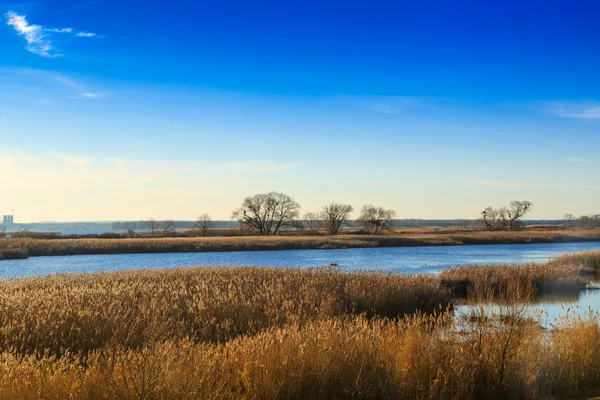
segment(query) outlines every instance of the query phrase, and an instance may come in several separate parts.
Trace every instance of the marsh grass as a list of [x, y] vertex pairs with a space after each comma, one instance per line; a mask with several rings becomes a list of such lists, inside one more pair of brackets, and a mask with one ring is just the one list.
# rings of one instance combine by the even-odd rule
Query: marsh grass
[[196, 252], [269, 250], [358, 248], [381, 247], [429, 246], [452, 245], [531, 243], [591, 241], [600, 241], [600, 230], [585, 231], [581, 230], [571, 231], [517, 231], [511, 232], [465, 231], [446, 233], [411, 233], [401, 234], [394, 232], [384, 235], [291, 236], [263, 237], [259, 236], [218, 237], [164, 238], [94, 238], [43, 239], [27, 238], [0, 238], [0, 248], [10, 249], [15, 248], [27, 250], [30, 256], [139, 253]]
[[1, 249], [0, 247], [0, 260], [23, 259], [27, 259], [28, 257], [28, 253], [26, 249], [18, 248], [13, 248]]
[[588, 251], [579, 253], [559, 256], [546, 263], [523, 265], [484, 266], [467, 266], [451, 268], [441, 272], [440, 278], [444, 285], [450, 288], [454, 295], [479, 301], [486, 300], [519, 299], [527, 301], [543, 295], [557, 295], [578, 292], [583, 289], [597, 278], [600, 270], [600, 251]]
[[524, 323], [517, 314], [512, 322], [500, 323], [496, 320], [472, 324], [469, 330], [458, 330], [451, 325], [447, 316], [436, 317], [417, 315], [403, 320], [370, 319], [348, 316], [311, 322], [301, 327], [295, 326], [275, 327], [251, 336], [244, 336], [219, 344], [198, 343], [188, 340], [152, 342], [139, 350], [110, 345], [90, 354], [84, 363], [73, 357], [18, 357], [6, 352], [0, 363], [0, 397], [4, 399], [35, 398], [59, 399], [64, 398], [104, 399], [286, 399], [311, 398], [336, 399], [356, 398], [385, 399], [526, 399], [559, 398], [599, 394], [598, 376], [600, 363], [600, 332], [596, 321], [573, 322], [556, 329], [548, 337], [536, 324]]
[[419, 311], [430, 312], [448, 305], [449, 295], [434, 277], [393, 275], [380, 272], [366, 272], [346, 273], [334, 268], [294, 269], [242, 267], [198, 267], [161, 270], [124, 271], [99, 274], [60, 275], [4, 281], [0, 283], [0, 351], [10, 350], [19, 354], [42, 353], [59, 356], [66, 353], [85, 354], [110, 344], [118, 344], [127, 348], [140, 348], [153, 341], [190, 339], [196, 342], [216, 343], [230, 340], [241, 335], [255, 334], [268, 328], [287, 325], [302, 326], [307, 323], [338, 316], [363, 313], [368, 317], [398, 317]]
[[[588, 279], [599, 267], [600, 251], [569, 256], [561, 256], [511, 281], [509, 267], [496, 267], [499, 274], [475, 276], [482, 293], [490, 294], [488, 282], [510, 287], [515, 296], [506, 296], [497, 312], [490, 312], [483, 303], [463, 319], [452, 315], [449, 294], [436, 277], [395, 275], [378, 272], [346, 273], [334, 268], [296, 269], [233, 267], [211, 267], [52, 276], [1, 281], [0, 288], [0, 399], [8, 399], [244, 399], [287, 399], [310, 398], [335, 399], [532, 399], [577, 398], [600, 395], [600, 322], [592, 317], [567, 316], [546, 331], [536, 319], [524, 312], [526, 300], [536, 298], [538, 287], [528, 283], [565, 279], [571, 275]], [[461, 276], [471, 270], [457, 269]]]

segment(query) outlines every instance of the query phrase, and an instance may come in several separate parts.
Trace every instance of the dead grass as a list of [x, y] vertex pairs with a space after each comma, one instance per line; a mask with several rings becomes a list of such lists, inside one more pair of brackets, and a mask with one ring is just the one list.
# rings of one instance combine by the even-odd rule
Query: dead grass
[[376, 236], [372, 235], [304, 236], [288, 236], [266, 237], [255, 236], [231, 237], [160, 238], [81, 239], [73, 238], [66, 239], [0, 238], [0, 248], [26, 250], [30, 256], [139, 253], [194, 252], [305, 249], [328, 249], [351, 248], [456, 245], [566, 242], [585, 241], [600, 241], [600, 230], [536, 231], [494, 232], [486, 231], [453, 230], [448, 233], [394, 233]]
[[290, 325], [301, 326], [309, 322], [343, 315], [364, 313], [369, 317], [381, 316], [394, 317], [418, 311], [431, 312], [449, 303], [449, 295], [434, 277], [392, 275], [379, 272], [346, 273], [332, 268], [296, 269], [239, 267], [198, 267], [163, 270], [131, 271], [97, 274], [60, 275], [0, 282], [0, 351], [10, 351], [21, 354], [45, 353], [58, 356], [66, 353], [85, 354], [115, 343], [128, 348], [139, 348], [153, 341], [190, 339], [199, 342], [223, 342], [241, 335], [253, 334], [272, 327]]
[[0, 260], [21, 259], [26, 259], [28, 258], [28, 254], [27, 250], [18, 248], [14, 248], [2, 249], [0, 247]]
[[[488, 313], [484, 307], [467, 318], [456, 318], [449, 312], [435, 311], [447, 306], [450, 299], [436, 278], [420, 276], [409, 277], [375, 272], [347, 273], [334, 269], [286, 269], [235, 267], [215, 267], [68, 275], [0, 281], [0, 399], [248, 399], [287, 399], [310, 398], [337, 399], [528, 399], [581, 398], [600, 394], [600, 330], [597, 319], [579, 317], [565, 318], [551, 331], [544, 331], [536, 320], [525, 315], [522, 303], [505, 302], [499, 314]], [[573, 274], [585, 277], [600, 267], [600, 251], [559, 257], [524, 273], [525, 281], [565, 279]], [[499, 275], [476, 275], [480, 283], [501, 282], [517, 270], [506, 267], [495, 267]], [[517, 297], [527, 298], [529, 287], [521, 285]], [[458, 268], [452, 274], [474, 271]]]
[[560, 256], [542, 264], [491, 266], [467, 266], [451, 268], [441, 272], [440, 277], [445, 286], [450, 287], [455, 296], [478, 300], [517, 299], [525, 293], [523, 300], [529, 300], [533, 297], [544, 295], [553, 295], [581, 290], [589, 283], [595, 279], [600, 271], [600, 251], [590, 251]]
[[596, 322], [582, 321], [563, 326], [547, 337], [536, 324], [516, 323], [479, 324], [466, 331], [452, 327], [448, 316], [435, 319], [424, 315], [403, 320], [369, 320], [363, 317], [343, 317], [312, 322], [304, 326], [273, 328], [250, 337], [241, 337], [222, 344], [195, 343], [189, 340], [153, 342], [140, 349], [106, 347], [91, 354], [84, 362], [75, 357], [18, 357], [6, 352], [0, 361], [0, 399], [42, 398], [121, 399], [297, 399], [302, 398], [337, 399], [546, 399], [598, 394], [600, 390], [598, 378], [600, 363], [600, 331]]

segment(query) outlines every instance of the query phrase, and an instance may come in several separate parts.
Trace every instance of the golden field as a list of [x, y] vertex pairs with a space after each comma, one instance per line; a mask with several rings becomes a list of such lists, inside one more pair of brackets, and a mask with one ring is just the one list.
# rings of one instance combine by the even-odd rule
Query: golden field
[[302, 249], [326, 249], [380, 247], [459, 245], [488, 244], [533, 243], [600, 241], [600, 230], [560, 230], [484, 231], [452, 229], [406, 229], [392, 232], [385, 235], [347, 235], [325, 236], [233, 236], [205, 237], [151, 238], [70, 238], [66, 239], [0, 238], [0, 249], [22, 249], [32, 256], [138, 253], [194, 252], [227, 251], [277, 250]]
[[[531, 300], [541, 288], [564, 281], [592, 282], [600, 269], [600, 251], [558, 257], [545, 264], [450, 269], [439, 277], [398, 275], [371, 271], [348, 273], [335, 268], [293, 269], [246, 267], [203, 267], [51, 276], [0, 281], [0, 399], [294, 399], [301, 398], [346, 399], [527, 399], [582, 398], [600, 394], [600, 332], [598, 321], [591, 317], [566, 318], [549, 331], [524, 313], [523, 300]], [[465, 294], [475, 305], [485, 294], [502, 300], [502, 313], [489, 316], [482, 305], [471, 318], [459, 319], [452, 315], [453, 292], [444, 282], [450, 280], [465, 282]]]

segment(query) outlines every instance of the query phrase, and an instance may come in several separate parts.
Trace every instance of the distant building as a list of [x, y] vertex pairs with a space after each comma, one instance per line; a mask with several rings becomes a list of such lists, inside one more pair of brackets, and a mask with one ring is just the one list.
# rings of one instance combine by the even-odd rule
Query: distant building
[[4, 215], [3, 218], [3, 223], [6, 227], [6, 225], [10, 225], [14, 224], [14, 216], [12, 215]]

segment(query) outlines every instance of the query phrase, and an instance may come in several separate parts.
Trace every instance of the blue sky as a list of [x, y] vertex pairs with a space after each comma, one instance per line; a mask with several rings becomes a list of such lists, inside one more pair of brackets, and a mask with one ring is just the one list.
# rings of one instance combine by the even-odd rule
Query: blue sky
[[600, 4], [591, 1], [331, 2], [289, 1], [155, 2], [102, 0], [0, 1], [0, 160], [1, 212], [15, 208], [20, 220], [97, 220], [159, 218], [190, 219], [203, 212], [225, 220], [246, 195], [272, 190], [287, 192], [302, 204], [302, 212], [315, 211], [328, 201], [348, 202], [358, 209], [367, 202], [395, 209], [400, 218], [475, 218], [486, 205], [500, 206], [519, 198], [534, 202], [531, 218], [561, 218], [564, 213], [598, 213], [600, 126]]

